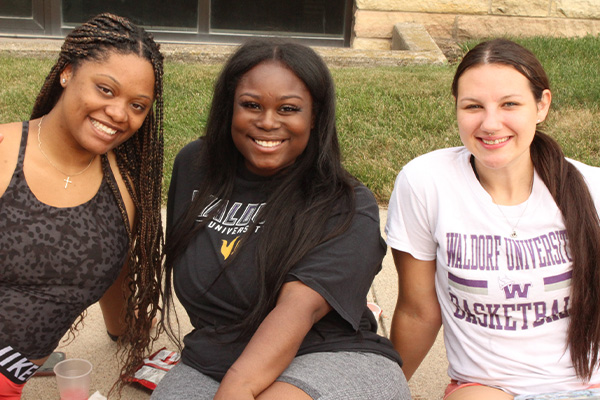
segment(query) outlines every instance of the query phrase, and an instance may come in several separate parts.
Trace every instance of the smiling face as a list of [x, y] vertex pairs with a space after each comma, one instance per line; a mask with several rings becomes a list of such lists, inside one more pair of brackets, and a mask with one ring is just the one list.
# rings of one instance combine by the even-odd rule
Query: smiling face
[[544, 90], [540, 101], [535, 99], [528, 79], [513, 67], [499, 64], [482, 64], [470, 68], [459, 78], [456, 102], [458, 127], [462, 142], [475, 157], [478, 163], [478, 168], [499, 169], [531, 165], [529, 149], [534, 137], [537, 123], [545, 119], [550, 105], [551, 95], [549, 90]]
[[102, 154], [108, 152], [127, 140], [140, 128], [152, 106], [154, 99], [154, 91], [155, 79], [152, 65], [148, 60], [133, 54], [122, 54], [111, 52], [107, 58], [99, 61], [85, 61], [75, 68], [69, 65], [61, 74], [61, 85], [65, 88], [57, 105], [62, 115], [62, 127], [73, 140], [73, 146], [95, 154]]
[[302, 154], [308, 143], [313, 119], [311, 95], [304, 83], [289, 69], [279, 63], [271, 61], [260, 63], [242, 76], [235, 91], [231, 132], [233, 141], [236, 147], [244, 157], [246, 166], [250, 171], [258, 175], [269, 176], [294, 163], [297, 157]]

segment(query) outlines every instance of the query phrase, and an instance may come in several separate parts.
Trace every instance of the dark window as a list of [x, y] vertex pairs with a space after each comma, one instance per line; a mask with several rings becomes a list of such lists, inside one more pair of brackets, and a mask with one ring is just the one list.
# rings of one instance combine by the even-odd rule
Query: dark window
[[259, 0], [248, 1], [230, 0], [211, 0], [211, 6], [210, 13], [211, 17], [210, 24], [211, 29], [218, 30], [240, 32], [270, 32], [311, 35], [329, 35], [342, 37], [344, 33], [344, 25], [346, 0]]
[[14, 17], [23, 18], [32, 17], [33, 11], [33, 6], [30, 1], [18, 0], [2, 0], [0, 3], [0, 16], [7, 17]]
[[0, 0], [0, 36], [64, 37], [74, 28], [93, 16], [103, 12], [109, 12], [126, 17], [150, 31], [158, 41], [177, 42], [242, 43], [249, 35], [266, 35], [280, 37], [291, 37], [308, 45], [346, 46], [350, 44], [353, 0], [147, 0], [143, 1], [117, 0]]
[[70, 25], [79, 25], [94, 16], [107, 10], [115, 14], [126, 17], [135, 23], [154, 29], [196, 29], [198, 18], [198, 0], [147, 0], [143, 2], [116, 0], [90, 0], [86, 1], [76, 0], [62, 0], [63, 22]]

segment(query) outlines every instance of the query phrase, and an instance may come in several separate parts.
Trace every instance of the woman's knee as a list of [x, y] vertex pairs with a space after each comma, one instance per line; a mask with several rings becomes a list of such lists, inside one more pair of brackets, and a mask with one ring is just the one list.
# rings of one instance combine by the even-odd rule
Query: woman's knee
[[301, 389], [291, 384], [284, 382], [276, 381], [258, 396], [256, 400], [278, 400], [282, 399], [291, 400], [312, 400], [312, 397], [305, 392]]
[[214, 396], [219, 386], [219, 382], [193, 368], [186, 365], [182, 362], [180, 362], [170, 370], [158, 384], [151, 397], [152, 400], [185, 400], [189, 399], [200, 400], [211, 400]]
[[313, 399], [342, 400], [372, 398], [382, 398], [398, 400], [407, 400], [411, 398], [407, 383], [399, 365], [395, 362], [383, 356], [371, 353], [337, 352], [326, 352], [322, 353], [313, 353], [297, 357], [277, 380], [280, 382], [287, 383], [300, 389]]
[[513, 396], [499, 389], [494, 388], [487, 386], [466, 386], [468, 387], [463, 387], [456, 390], [446, 397], [444, 400], [479, 400], [483, 399], [488, 400], [512, 400]]

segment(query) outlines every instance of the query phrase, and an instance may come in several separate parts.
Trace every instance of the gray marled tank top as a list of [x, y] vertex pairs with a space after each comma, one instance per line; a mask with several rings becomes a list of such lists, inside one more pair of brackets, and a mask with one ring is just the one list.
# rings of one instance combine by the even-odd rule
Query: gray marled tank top
[[108, 184], [109, 179], [116, 185], [106, 156], [101, 156], [105, 174], [98, 191], [92, 199], [85, 203], [74, 207], [58, 208], [41, 203], [30, 190], [23, 173], [23, 163], [27, 141], [29, 123], [24, 121], [17, 165], [7, 190], [0, 198], [0, 346], [9, 345], [29, 359], [38, 359], [49, 355], [78, 316], [90, 305], [97, 301], [117, 277], [123, 265], [128, 249], [128, 238], [125, 225], [115, 198]]

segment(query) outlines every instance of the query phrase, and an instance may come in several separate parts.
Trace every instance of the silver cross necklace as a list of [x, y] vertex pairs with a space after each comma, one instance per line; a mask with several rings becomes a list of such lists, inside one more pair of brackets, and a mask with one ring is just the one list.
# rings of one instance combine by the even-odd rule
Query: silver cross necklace
[[89, 168], [96, 157], [96, 155], [93, 155], [88, 164], [84, 169], [78, 172], [73, 174], [69, 174], [63, 171], [54, 164], [45, 153], [42, 148], [41, 135], [41, 127], [44, 115], [40, 120], [38, 124], [38, 136], [37, 134], [38, 142], [38, 146], [41, 153], [51, 166], [52, 166], [58, 171], [68, 177], [62, 181], [66, 182], [64, 188], [67, 189], [69, 184], [74, 182], [69, 178], [73, 177], [78, 176], [82, 174]]

